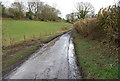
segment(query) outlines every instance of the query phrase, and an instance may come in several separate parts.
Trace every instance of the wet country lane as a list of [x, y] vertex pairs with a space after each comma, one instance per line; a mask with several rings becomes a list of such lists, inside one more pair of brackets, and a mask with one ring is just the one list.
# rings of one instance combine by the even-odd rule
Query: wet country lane
[[45, 45], [35, 53], [19, 67], [15, 70], [10, 73], [6, 78], [7, 79], [81, 79], [80, 72], [79, 74], [78, 68], [76, 62], [76, 60], [74, 50], [74, 46], [72, 42], [72, 38], [71, 38], [69, 33], [65, 34], [59, 37]]

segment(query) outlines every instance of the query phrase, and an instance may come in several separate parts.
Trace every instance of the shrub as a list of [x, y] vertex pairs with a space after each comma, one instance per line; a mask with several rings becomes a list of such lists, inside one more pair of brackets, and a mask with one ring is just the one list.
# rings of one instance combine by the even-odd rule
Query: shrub
[[104, 31], [105, 33], [105, 35], [111, 43], [112, 42], [118, 43], [120, 39], [118, 37], [119, 32], [118, 31], [118, 26], [119, 28], [118, 22], [119, 24], [118, 19], [120, 19], [118, 14], [120, 9], [120, 7], [118, 7], [114, 5], [115, 6], [110, 6], [107, 8], [106, 8], [102, 9], [104, 8], [100, 9], [100, 10], [97, 16], [97, 21], [98, 27]]
[[88, 36], [92, 39], [100, 38], [102, 35], [101, 31], [102, 32], [99, 28], [98, 29], [97, 22], [96, 23], [97, 19], [95, 18], [88, 18], [86, 19], [81, 19], [75, 22], [74, 25], [75, 29], [79, 32], [79, 34], [83, 35], [84, 37], [88, 37]]
[[88, 19], [81, 19], [77, 21], [76, 21], [73, 26], [74, 26], [79, 33], [84, 36], [87, 36], [88, 34], [88, 29], [87, 31], [88, 26], [87, 28]]

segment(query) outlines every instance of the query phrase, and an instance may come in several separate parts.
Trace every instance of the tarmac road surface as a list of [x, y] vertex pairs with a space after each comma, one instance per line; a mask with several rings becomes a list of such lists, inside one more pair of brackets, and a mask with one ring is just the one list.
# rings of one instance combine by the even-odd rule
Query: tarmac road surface
[[10, 73], [6, 78], [7, 79], [81, 79], [80, 73], [77, 66], [76, 61], [76, 59], [74, 51], [74, 44], [73, 46], [71, 35], [68, 33], [65, 34], [57, 38], [45, 45], [35, 53], [19, 67]]

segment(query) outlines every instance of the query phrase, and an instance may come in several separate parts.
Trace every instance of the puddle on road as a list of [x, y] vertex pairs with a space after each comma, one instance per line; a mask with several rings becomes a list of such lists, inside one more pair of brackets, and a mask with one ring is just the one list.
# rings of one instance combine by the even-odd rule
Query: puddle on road
[[60, 38], [58, 38], [55, 40], [46, 47], [50, 47], [54, 45]]

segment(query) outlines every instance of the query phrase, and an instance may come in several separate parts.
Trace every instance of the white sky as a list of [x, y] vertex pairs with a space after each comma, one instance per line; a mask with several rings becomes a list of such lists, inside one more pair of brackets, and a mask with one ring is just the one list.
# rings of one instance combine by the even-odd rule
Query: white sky
[[[61, 17], [65, 18], [66, 14], [68, 14], [74, 11], [75, 11], [75, 4], [78, 2], [90, 2], [95, 8], [95, 13], [97, 13], [98, 12], [100, 8], [104, 7], [108, 7], [110, 5], [116, 4], [115, 3], [116, 0], [39, 0], [46, 3], [50, 5], [55, 7], [61, 11]], [[10, 3], [14, 2], [16, 0], [0, 0], [0, 1]]]

